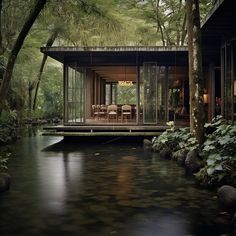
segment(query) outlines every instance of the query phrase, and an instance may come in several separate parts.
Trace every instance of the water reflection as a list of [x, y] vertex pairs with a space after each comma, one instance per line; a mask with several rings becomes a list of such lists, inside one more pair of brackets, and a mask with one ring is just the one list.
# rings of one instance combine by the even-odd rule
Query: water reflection
[[216, 235], [227, 233], [228, 229], [214, 220], [218, 212], [215, 193], [194, 187], [192, 180], [186, 179], [183, 169], [179, 167], [173, 162], [160, 159], [156, 153], [145, 151], [140, 146], [133, 147], [128, 145], [116, 146], [109, 145], [99, 146], [81, 146], [75, 143], [65, 143], [54, 137], [47, 137], [37, 136], [21, 140], [14, 149], [15, 160], [10, 163], [10, 169], [13, 180], [13, 184], [11, 190], [0, 198], [0, 235], [33, 235], [38, 236], [65, 235], [102, 236], [106, 235], [127, 236], [150, 236], [154, 235], [167, 236], [192, 235]]
[[133, 187], [134, 181], [134, 163], [136, 159], [136, 157], [132, 156], [125, 156], [121, 157], [122, 162], [119, 162], [117, 166], [117, 180], [114, 184], [114, 192], [116, 196], [116, 199], [121, 200], [121, 199], [125, 199], [127, 195], [132, 194], [132, 193], [134, 190], [134, 185]]
[[182, 216], [178, 216], [171, 214], [166, 214], [162, 215], [158, 215], [150, 217], [146, 219], [134, 219], [131, 221], [126, 223], [128, 223], [131, 229], [125, 234], [130, 233], [131, 235], [140, 236], [154, 236], [158, 235], [163, 236], [179, 236], [188, 235], [188, 224], [189, 224], [186, 219], [185, 220]]
[[47, 160], [40, 158], [38, 160], [41, 167], [39, 170], [39, 175], [41, 186], [40, 191], [43, 199], [44, 207], [48, 208], [52, 213], [63, 213], [65, 210], [64, 204], [68, 197], [68, 191], [72, 188], [80, 186], [81, 189], [82, 187], [83, 159], [82, 153], [71, 153], [66, 152], [62, 153], [57, 153], [56, 155], [52, 153], [48, 155]]

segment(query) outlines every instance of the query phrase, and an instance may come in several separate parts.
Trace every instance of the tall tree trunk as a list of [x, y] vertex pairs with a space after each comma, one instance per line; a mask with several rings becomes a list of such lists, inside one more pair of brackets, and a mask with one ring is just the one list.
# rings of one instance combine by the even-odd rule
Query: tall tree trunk
[[[36, 105], [38, 92], [39, 86], [42, 76], [42, 75], [46, 61], [47, 61], [47, 56], [48, 55], [44, 54], [41, 64], [39, 72], [37, 77], [36, 86], [34, 97], [33, 106], [33, 110], [37, 109], [36, 108]], [[49, 38], [46, 44], [46, 47], [51, 47], [53, 44], [58, 35], [59, 31], [60, 30], [56, 29]]]
[[0, 0], [0, 56], [2, 56], [4, 51], [3, 48], [2, 33], [2, 0]]
[[163, 29], [163, 28], [159, 14], [159, 4], [160, 0], [153, 0], [155, 1], [151, 1], [152, 6], [156, 19], [156, 31], [157, 33], [159, 29], [161, 34], [162, 45], [164, 46], [166, 45], [165, 40]]
[[176, 25], [176, 45], [179, 46], [181, 42], [181, 35], [182, 31], [181, 31], [182, 29], [180, 25], [181, 25], [181, 16], [180, 18], [181, 12], [183, 7], [182, 0], [179, 0], [178, 9], [178, 18], [175, 23]]
[[186, 26], [186, 21], [187, 21], [186, 17], [187, 19], [186, 14], [185, 12], [183, 23], [182, 22], [182, 26], [181, 35], [182, 33], [181, 37], [181, 41], [180, 45], [183, 46], [184, 44], [187, 33]]
[[5, 72], [4, 71], [3, 80], [0, 89], [0, 111], [5, 106], [7, 105], [6, 100], [6, 96], [9, 88], [16, 59], [21, 48], [28, 33], [36, 19], [40, 12], [43, 8], [46, 2], [46, 0], [37, 0], [35, 5], [25, 22], [17, 38], [10, 54], [8, 60]]
[[157, 1], [156, 6], [156, 15], [157, 29], [158, 31], [158, 27], [160, 29], [161, 37], [163, 46], [165, 46], [166, 43], [165, 42], [164, 34], [163, 29], [160, 18], [159, 13], [159, 1]]
[[187, 25], [188, 37], [189, 64], [189, 77], [190, 99], [190, 130], [195, 136], [200, 145], [204, 142], [204, 127], [205, 119], [203, 97], [203, 82], [202, 63], [201, 40], [200, 24], [199, 7], [199, 0], [186, 0]]
[[28, 89], [28, 110], [30, 113], [32, 106], [32, 93], [34, 85], [33, 84], [29, 82]]
[[0, 0], [0, 85], [1, 87], [2, 77], [3, 79], [4, 67], [4, 62], [3, 58], [4, 50], [3, 44], [2, 33], [2, 0]]

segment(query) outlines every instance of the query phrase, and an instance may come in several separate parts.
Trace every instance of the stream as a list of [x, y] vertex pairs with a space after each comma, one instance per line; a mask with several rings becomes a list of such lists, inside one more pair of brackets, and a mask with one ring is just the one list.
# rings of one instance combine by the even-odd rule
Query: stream
[[204, 236], [228, 234], [228, 229], [221, 219], [217, 203], [216, 192], [200, 188], [195, 185], [193, 179], [185, 176], [185, 171], [173, 161], [161, 159], [158, 154], [144, 149], [141, 145], [127, 144], [81, 144], [69, 142], [63, 142], [62, 138], [38, 135], [23, 138], [12, 146], [12, 156], [9, 163], [9, 172], [12, 177], [11, 190], [0, 195], [0, 236], [12, 235], [41, 236], [77, 235], [86, 236], [107, 236], [111, 235], [118, 236], [185, 236], [195, 235]]

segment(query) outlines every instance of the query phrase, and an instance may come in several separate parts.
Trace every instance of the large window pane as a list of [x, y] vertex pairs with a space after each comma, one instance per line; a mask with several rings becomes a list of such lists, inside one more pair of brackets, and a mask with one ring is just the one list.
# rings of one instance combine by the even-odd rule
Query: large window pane
[[68, 86], [67, 91], [67, 101], [66, 99], [67, 113], [68, 111], [67, 118], [68, 118], [67, 122], [84, 122], [84, 72], [82, 68], [78, 68], [75, 66], [72, 67], [68, 67], [68, 71], [67, 82]]
[[225, 77], [224, 86], [225, 104], [225, 118], [229, 120], [233, 119], [232, 118], [231, 116], [232, 114], [232, 95], [231, 97], [232, 91], [231, 89], [232, 85], [232, 70], [231, 63], [232, 63], [231, 59], [232, 55], [231, 50], [231, 45], [227, 45], [226, 47], [224, 61], [225, 59]]
[[144, 123], [149, 124], [158, 122], [157, 121], [157, 67], [156, 63], [144, 63], [143, 72], [143, 111]]

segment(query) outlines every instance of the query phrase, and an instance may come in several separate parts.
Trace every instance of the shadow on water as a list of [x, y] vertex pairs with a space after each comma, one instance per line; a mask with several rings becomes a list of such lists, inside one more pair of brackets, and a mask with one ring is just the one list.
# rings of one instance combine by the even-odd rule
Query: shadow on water
[[13, 184], [11, 190], [0, 198], [0, 235], [22, 235], [49, 236], [60, 235], [105, 236], [109, 235], [124, 236], [176, 236], [191, 235], [202, 236], [207, 235], [211, 236], [220, 235], [229, 231], [226, 225], [220, 221], [215, 193], [204, 189], [195, 188], [191, 179], [187, 179], [183, 169], [177, 166], [175, 162], [161, 159], [158, 154], [143, 149], [142, 145], [109, 143], [98, 144], [70, 142], [53, 137], [36, 136], [23, 139], [14, 148], [15, 159], [11, 163], [10, 169], [13, 180]]
[[130, 147], [134, 144], [134, 147], [142, 147], [142, 144], [143, 138], [127, 139], [125, 137], [121, 137], [111, 138], [113, 137], [107, 138], [107, 137], [103, 139], [88, 139], [68, 138], [68, 136], [65, 140], [65, 138], [56, 143], [55, 143], [44, 148], [42, 151], [68, 151], [72, 151], [89, 148], [88, 149], [101, 147], [102, 148], [110, 147], [111, 146]]

